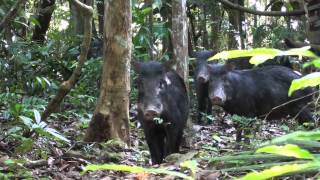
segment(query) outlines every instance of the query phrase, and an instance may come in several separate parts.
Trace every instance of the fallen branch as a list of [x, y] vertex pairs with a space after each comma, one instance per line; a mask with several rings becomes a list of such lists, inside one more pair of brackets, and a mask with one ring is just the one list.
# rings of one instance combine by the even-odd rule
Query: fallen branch
[[35, 168], [36, 168], [44, 166], [47, 166], [48, 165], [48, 161], [44, 159], [40, 159], [40, 160], [33, 161], [29, 161], [24, 164], [24, 166], [28, 167], [26, 168], [32, 168], [30, 169]]
[[81, 74], [81, 70], [84, 65], [85, 60], [86, 61], [89, 48], [91, 42], [92, 32], [92, 19], [93, 11], [92, 7], [86, 5], [77, 0], [70, 0], [70, 2], [75, 4], [75, 6], [83, 16], [84, 18], [84, 35], [81, 47], [80, 57], [77, 66], [74, 70], [70, 78], [66, 81], [62, 82], [60, 86], [57, 94], [49, 103], [45, 111], [43, 112], [41, 117], [44, 122], [57, 108], [60, 104], [64, 98], [70, 91], [74, 86], [78, 80]]

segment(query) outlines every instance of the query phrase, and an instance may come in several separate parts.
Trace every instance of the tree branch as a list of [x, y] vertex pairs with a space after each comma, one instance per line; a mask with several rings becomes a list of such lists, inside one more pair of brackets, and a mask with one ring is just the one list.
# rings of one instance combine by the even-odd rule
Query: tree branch
[[88, 53], [92, 35], [92, 19], [93, 11], [92, 7], [84, 4], [77, 0], [70, 0], [71, 3], [74, 3], [78, 10], [83, 14], [84, 20], [84, 33], [83, 40], [81, 45], [81, 49], [80, 56], [77, 66], [74, 70], [70, 78], [66, 81], [62, 82], [60, 86], [57, 94], [49, 103], [47, 107], [44, 112], [43, 112], [41, 117], [44, 122], [48, 117], [49, 117], [51, 113], [55, 111], [60, 104], [64, 98], [70, 91], [74, 86], [78, 80], [81, 74], [81, 70], [87, 58]]
[[21, 5], [26, 3], [27, 0], [18, 0], [12, 7], [10, 10], [0, 23], [0, 32], [15, 18], [17, 14], [17, 12]]
[[[306, 14], [304, 10], [297, 10], [285, 12], [277, 11], [259, 11], [244, 7], [233, 3], [228, 0], [217, 0], [220, 2], [224, 5], [230, 8], [239, 10], [240, 11], [251, 14], [263, 16], [298, 16]], [[315, 9], [313, 10], [320, 9], [320, 7], [315, 7]]]

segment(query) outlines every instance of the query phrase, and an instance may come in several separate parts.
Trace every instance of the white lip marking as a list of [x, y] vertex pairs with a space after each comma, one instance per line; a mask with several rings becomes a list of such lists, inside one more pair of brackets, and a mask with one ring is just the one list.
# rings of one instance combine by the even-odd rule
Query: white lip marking
[[214, 91], [214, 93], [213, 93], [215, 97], [219, 97], [222, 101], [223, 102], [227, 101], [226, 100], [226, 95], [224, 89], [224, 88], [220, 82], [218, 86]]
[[298, 71], [294, 71], [294, 73], [300, 76], [302, 76], [302, 74]]
[[165, 80], [167, 85], [170, 85], [171, 83], [170, 79], [166, 76], [165, 76], [164, 80]]

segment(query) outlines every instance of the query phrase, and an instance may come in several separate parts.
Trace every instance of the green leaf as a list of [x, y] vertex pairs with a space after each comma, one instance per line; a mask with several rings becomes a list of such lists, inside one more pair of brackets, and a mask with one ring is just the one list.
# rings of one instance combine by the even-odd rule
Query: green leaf
[[218, 53], [214, 56], [208, 59], [210, 62], [210, 60], [223, 59], [229, 59], [241, 57], [248, 57], [259, 56], [261, 57], [268, 56], [268, 58], [272, 58], [276, 56], [281, 53], [281, 51], [276, 49], [268, 48], [255, 48], [257, 49], [243, 50], [235, 50], [225, 51]]
[[275, 166], [269, 169], [259, 172], [253, 172], [248, 174], [243, 177], [242, 177], [237, 180], [259, 180], [270, 179], [270, 178], [278, 176], [287, 174], [288, 173], [299, 171], [311, 169], [315, 169], [320, 168], [320, 163], [318, 162], [309, 162], [311, 163], [299, 164], [292, 164], [280, 166]]
[[151, 14], [152, 8], [151, 7], [147, 7], [147, 8], [142, 9], [141, 13], [143, 13], [145, 15], [149, 14], [150, 12]]
[[314, 156], [308, 151], [300, 148], [299, 146], [291, 144], [288, 144], [284, 146], [275, 146], [275, 145], [263, 147], [258, 149], [256, 152], [259, 153], [268, 153], [281, 155], [285, 156], [298, 158], [303, 159], [314, 159]]
[[320, 131], [307, 131], [305, 132], [301, 131], [298, 131], [291, 133], [274, 139], [267, 143], [262, 144], [261, 146], [264, 146], [268, 144], [275, 144], [284, 143], [288, 141], [289, 140], [294, 140], [311, 141], [316, 141], [320, 140]]
[[303, 67], [304, 68], [309, 67], [307, 66], [313, 65], [318, 68], [320, 68], [320, 58], [316, 59], [310, 62], [304, 64]]
[[39, 124], [41, 121], [41, 116], [39, 112], [40, 111], [38, 111], [35, 109], [33, 110], [36, 123]]
[[283, 53], [280, 54], [283, 55], [288, 55], [286, 56], [291, 55], [302, 56], [311, 58], [315, 58], [317, 57], [316, 54], [309, 50], [310, 48], [310, 46], [304, 46], [306, 47], [297, 48], [293, 48], [283, 52]]
[[181, 167], [184, 167], [190, 169], [192, 173], [192, 175], [196, 175], [195, 174], [198, 169], [198, 164], [196, 160], [187, 160], [189, 161], [185, 161], [180, 164]]
[[251, 58], [250, 57], [249, 63], [252, 64], [257, 65], [261, 64], [270, 59], [272, 59], [276, 56], [275, 55], [261, 54], [260, 55], [256, 55]]
[[62, 135], [56, 130], [52, 128], [47, 127], [46, 129], [45, 127], [45, 131], [49, 133], [55, 137], [59, 139], [68, 143], [72, 142], [66, 138]]
[[302, 89], [308, 87], [312, 87], [316, 86], [320, 84], [320, 72], [316, 72], [307, 75], [299, 79], [297, 79], [293, 80], [290, 87], [288, 92], [288, 96], [291, 96], [293, 92], [298, 91], [296, 90]]
[[15, 161], [11, 159], [8, 159], [4, 161], [5, 166], [6, 165], [10, 165], [15, 164]]
[[122, 171], [134, 173], [141, 173], [145, 172], [146, 173], [165, 174], [174, 176], [186, 179], [192, 179], [191, 177], [179, 172], [174, 171], [170, 171], [163, 168], [156, 168], [158, 169], [152, 168], [145, 168], [137, 166], [122, 165], [112, 164], [106, 164], [98, 165], [92, 164], [86, 166], [83, 171], [82, 174], [87, 172], [88, 171], [105, 170]]
[[47, 78], [43, 77], [42, 78], [46, 83], [48, 86], [51, 86], [51, 84], [49, 80]]
[[33, 124], [33, 120], [31, 118], [23, 116], [19, 116], [19, 117], [23, 122], [24, 124], [30, 128], [31, 128]]
[[222, 59], [231, 59], [241, 57], [251, 57], [250, 61], [248, 61], [252, 64], [257, 65], [262, 63], [269, 59], [273, 59], [277, 56], [288, 55], [304, 56], [308, 57], [313, 58], [317, 57], [314, 53], [309, 50], [311, 46], [305, 46], [307, 47], [297, 48], [291, 49], [286, 51], [282, 51], [277, 49], [269, 48], [258, 48], [247, 50], [235, 50], [225, 51], [218, 53], [214, 56], [208, 59], [209, 61], [213, 60]]

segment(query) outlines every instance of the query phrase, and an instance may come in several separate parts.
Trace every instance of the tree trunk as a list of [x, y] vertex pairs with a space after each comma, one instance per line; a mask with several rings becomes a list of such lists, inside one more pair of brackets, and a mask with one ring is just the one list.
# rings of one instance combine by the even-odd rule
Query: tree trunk
[[[77, 8], [75, 7], [73, 3], [70, 3], [71, 16], [70, 21], [71, 26], [76, 36], [77, 35], [82, 35], [84, 32], [84, 20], [80, 13], [79, 13]], [[88, 5], [92, 6], [92, 0], [78, 0], [81, 2]]]
[[[307, 15], [307, 37], [311, 44], [320, 44], [320, 10], [318, 9], [316, 10], [310, 11]], [[309, 7], [305, 7], [305, 9], [307, 8], [312, 9], [312, 7], [315, 7], [320, 5], [320, 1], [316, 0], [312, 0], [306, 5]]]
[[211, 20], [212, 18], [211, 27], [210, 42], [209, 46], [214, 50], [217, 52], [219, 52], [219, 44], [220, 46], [219, 38], [218, 33], [219, 35], [220, 29], [220, 25], [222, 21], [223, 17], [222, 16], [221, 8], [217, 2], [216, 1], [212, 1], [210, 2], [211, 8], [210, 6], [211, 12]]
[[89, 142], [96, 141], [100, 142], [111, 139], [120, 139], [126, 142], [129, 142], [129, 110], [130, 72], [130, 66], [132, 42], [131, 37], [131, 23], [132, 19], [131, 10], [131, 1], [125, 0], [107, 0], [105, 5], [104, 38], [104, 60], [102, 78], [102, 82], [100, 90], [100, 96], [97, 103], [95, 111], [86, 134], [84, 140]]
[[98, 15], [98, 20], [99, 34], [102, 35], [103, 35], [103, 31], [104, 17], [103, 18], [104, 12], [104, 1], [102, 0], [96, 0], [96, 3]]
[[45, 41], [45, 37], [50, 24], [50, 21], [54, 10], [55, 0], [42, 0], [37, 11], [38, 14], [36, 18], [39, 23], [39, 25], [36, 25], [34, 30], [33, 33], [32, 40], [37, 42], [42, 43]]
[[154, 1], [150, 0], [145, 0], [146, 7], [151, 8], [151, 10], [148, 15], [147, 18], [146, 23], [147, 21], [149, 32], [149, 45], [148, 49], [149, 59], [153, 59], [154, 58], [153, 55], [153, 44], [154, 40], [153, 35], [153, 15], [152, 2]]
[[[240, 15], [238, 10], [231, 9], [228, 11], [229, 21], [229, 25], [228, 42], [228, 49], [238, 49], [238, 43], [236, 37], [237, 35], [238, 37], [239, 29], [239, 25]], [[238, 4], [238, 1], [240, 0], [233, 0], [233, 3]]]
[[173, 58], [176, 63], [176, 68], [177, 72], [184, 80], [186, 85], [188, 85], [188, 32], [187, 27], [186, 6], [186, 0], [173, 0], [172, 3], [172, 34], [173, 54]]
[[208, 49], [209, 47], [208, 37], [207, 24], [207, 9], [208, 11], [207, 5], [205, 2], [202, 6], [202, 13], [203, 17], [202, 22], [202, 47], [203, 45], [204, 49]]
[[[240, 40], [240, 48], [243, 49], [245, 48], [244, 40], [246, 37], [244, 32], [243, 31], [243, 22], [245, 22], [245, 17], [244, 12], [240, 11], [238, 11], [239, 14], [238, 19], [239, 17], [238, 24], [238, 29]], [[244, 6], [244, 0], [239, 0], [238, 3], [239, 1], [239, 5]]]

